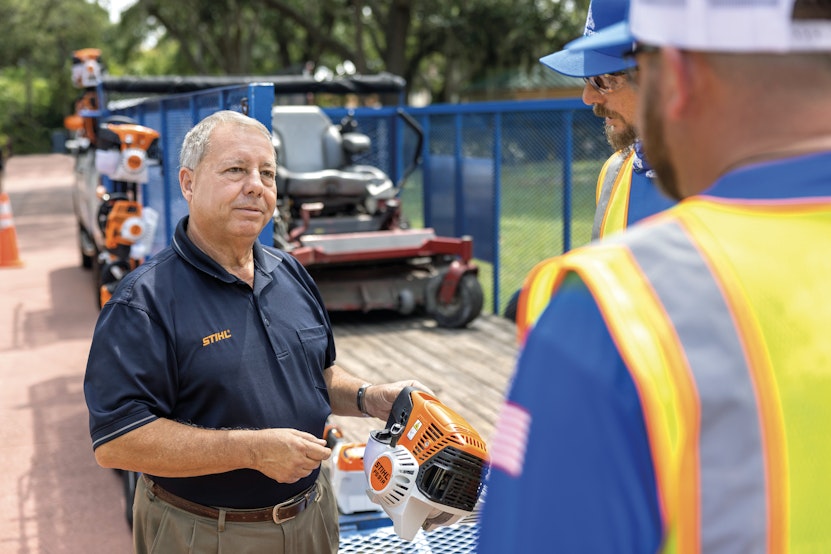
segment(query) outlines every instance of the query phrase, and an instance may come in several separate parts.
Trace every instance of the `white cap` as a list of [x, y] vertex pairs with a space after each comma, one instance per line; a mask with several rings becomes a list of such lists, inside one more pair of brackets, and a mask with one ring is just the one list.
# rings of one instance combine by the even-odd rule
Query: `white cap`
[[629, 22], [609, 27], [593, 35], [570, 43], [567, 48], [575, 50], [620, 47], [622, 54], [630, 50], [635, 41], [658, 46], [672, 46], [687, 50], [699, 51], [744, 53], [763, 52], [774, 53], [831, 51], [831, 18], [829, 14], [829, 0], [631, 0]]

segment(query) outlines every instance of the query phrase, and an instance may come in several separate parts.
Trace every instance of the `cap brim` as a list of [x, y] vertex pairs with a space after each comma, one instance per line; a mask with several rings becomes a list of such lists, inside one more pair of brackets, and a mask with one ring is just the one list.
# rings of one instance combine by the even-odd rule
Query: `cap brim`
[[610, 55], [620, 57], [632, 51], [632, 49], [635, 39], [631, 32], [628, 21], [624, 21], [605, 28], [591, 35], [574, 40], [566, 45], [566, 50], [575, 52], [586, 51], [601, 51], [606, 52]]
[[542, 57], [539, 61], [544, 65], [564, 75], [575, 77], [586, 77], [603, 74], [620, 72], [634, 65], [633, 61], [592, 49], [586, 49], [574, 50], [567, 46], [566, 49]]

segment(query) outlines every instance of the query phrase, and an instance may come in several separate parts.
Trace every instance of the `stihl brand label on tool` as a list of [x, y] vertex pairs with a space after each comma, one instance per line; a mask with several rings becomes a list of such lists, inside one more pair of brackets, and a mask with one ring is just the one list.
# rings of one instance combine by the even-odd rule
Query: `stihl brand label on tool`
[[392, 470], [392, 461], [386, 457], [380, 457], [373, 465], [371, 473], [371, 485], [374, 490], [379, 491], [383, 490], [389, 482]]
[[412, 440], [415, 435], [420, 429], [422, 425], [422, 424], [420, 420], [416, 420], [412, 427], [410, 429], [407, 435], [408, 440]]

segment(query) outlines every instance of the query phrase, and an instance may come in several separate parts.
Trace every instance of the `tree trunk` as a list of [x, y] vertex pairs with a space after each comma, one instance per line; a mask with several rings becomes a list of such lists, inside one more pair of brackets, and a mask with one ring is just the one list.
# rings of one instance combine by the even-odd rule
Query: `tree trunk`
[[[394, 0], [389, 9], [387, 30], [385, 34], [387, 38], [386, 49], [384, 53], [384, 59], [386, 70], [394, 74], [404, 76], [407, 72], [406, 43], [411, 24], [412, 12], [409, 0]], [[382, 102], [388, 105], [397, 103], [399, 99], [397, 95], [384, 95]], [[408, 82], [406, 91], [409, 91], [410, 83]]]

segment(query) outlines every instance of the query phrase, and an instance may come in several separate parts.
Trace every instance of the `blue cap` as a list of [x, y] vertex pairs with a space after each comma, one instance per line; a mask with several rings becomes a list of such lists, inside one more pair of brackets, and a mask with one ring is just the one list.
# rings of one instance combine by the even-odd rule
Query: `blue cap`
[[572, 50], [576, 53], [581, 52], [586, 53], [601, 50], [616, 56], [620, 57], [632, 51], [636, 39], [633, 35], [628, 20], [625, 20], [610, 26], [597, 33], [574, 40], [566, 45], [566, 49]]
[[571, 45], [587, 39], [609, 27], [626, 20], [629, 8], [629, 0], [591, 0], [587, 17], [583, 38], [571, 42], [562, 50], [540, 58], [540, 62], [552, 69], [565, 75], [576, 77], [586, 77], [622, 71], [635, 65], [634, 60], [624, 59], [621, 54], [623, 50], [614, 45], [610, 48], [599, 47], [595, 48], [585, 46], [575, 50]]
[[632, 51], [636, 39], [650, 46], [668, 46], [691, 51], [737, 53], [742, 54], [752, 53], [831, 52], [831, 19], [816, 18], [809, 8], [820, 0], [744, 0], [727, 2], [698, 0], [682, 1], [631, 0], [629, 16], [626, 21], [608, 27], [566, 45], [566, 50], [589, 53], [601, 50], [616, 57]]

